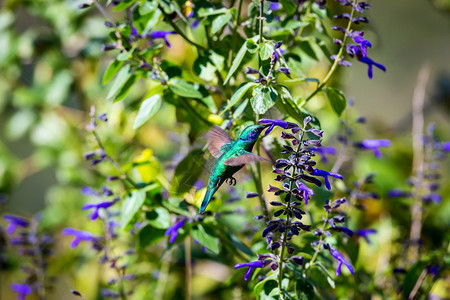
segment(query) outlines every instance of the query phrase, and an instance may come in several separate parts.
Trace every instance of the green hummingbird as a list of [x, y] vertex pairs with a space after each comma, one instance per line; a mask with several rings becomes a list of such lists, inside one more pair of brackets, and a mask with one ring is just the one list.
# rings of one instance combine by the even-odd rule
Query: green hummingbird
[[254, 162], [268, 160], [252, 153], [251, 152], [253, 147], [262, 131], [270, 125], [268, 125], [252, 125], [245, 128], [242, 132], [237, 140], [233, 141], [229, 135], [222, 128], [215, 126], [208, 132], [208, 149], [213, 156], [218, 158], [212, 168], [207, 187], [207, 190], [198, 213], [203, 214], [214, 194], [223, 183], [228, 181], [230, 185], [236, 185], [236, 179], [232, 176], [246, 164]]

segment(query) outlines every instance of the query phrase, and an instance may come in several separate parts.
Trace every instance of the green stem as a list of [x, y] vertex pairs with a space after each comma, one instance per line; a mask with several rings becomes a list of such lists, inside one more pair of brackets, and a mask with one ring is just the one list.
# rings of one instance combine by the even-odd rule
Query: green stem
[[321, 246], [323, 242], [323, 238], [325, 234], [324, 233], [327, 222], [329, 215], [328, 211], [324, 222], [322, 228], [322, 233], [320, 236], [319, 243], [316, 248], [315, 252], [312, 257], [308, 268], [310, 268], [314, 263], [318, 256], [318, 254], [320, 251]]
[[[264, 14], [264, 0], [259, 0], [260, 2], [260, 14], [258, 20], [259, 18], [259, 45], [261, 45], [263, 41], [263, 32]], [[262, 60], [260, 55], [258, 55], [259, 61], [259, 67], [261, 67]], [[258, 53], [260, 53], [259, 51]]]
[[191, 298], [191, 288], [192, 268], [191, 247], [191, 241], [190, 236], [187, 236], [185, 240], [185, 269], [186, 267], [185, 274], [185, 283], [186, 287], [185, 294], [185, 298], [186, 300], [190, 300]]
[[163, 14], [166, 20], [179, 35], [189, 43], [194, 46], [199, 50], [204, 51], [206, 50], [205, 47], [204, 47], [189, 39], [184, 32], [182, 32], [180, 28], [173, 22], [169, 15], [165, 12], [163, 8], [159, 5], [158, 7]]
[[237, 31], [240, 24], [241, 11], [242, 9], [243, 0], [239, 0], [238, 5], [236, 20], [236, 24], [233, 30], [232, 37], [231, 50], [230, 48], [229, 60], [228, 65], [230, 66], [233, 60], [236, 48], [237, 36]]
[[[322, 90], [331, 78], [338, 66], [340, 60], [344, 53], [345, 48], [348, 37], [347, 32], [349, 32], [351, 28], [352, 20], [354, 16], [355, 11], [352, 7], [351, 15], [346, 28], [346, 32], [342, 41], [342, 44], [336, 57], [329, 71], [326, 75], [322, 82], [314, 92], [312, 93], [306, 98], [304, 102], [306, 103], [307, 102], [319, 92], [322, 91]], [[357, 1], [358, 0], [353, 1], [353, 6], [356, 5]]]

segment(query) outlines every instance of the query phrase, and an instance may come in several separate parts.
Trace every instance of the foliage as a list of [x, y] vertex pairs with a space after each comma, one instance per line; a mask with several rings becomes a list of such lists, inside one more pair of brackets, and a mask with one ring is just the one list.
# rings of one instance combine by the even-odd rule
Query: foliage
[[[450, 143], [439, 140], [439, 130], [419, 128], [419, 146], [412, 149], [401, 136], [376, 136], [361, 128], [366, 120], [358, 116], [352, 101], [340, 87], [341, 69], [360, 62], [368, 67], [368, 78], [382, 76], [386, 68], [369, 57], [372, 44], [365, 36], [366, 12], [371, 6], [360, 0], [298, 1], [208, 1], [118, 0], [77, 2], [39, 0], [35, 1], [4, 1], [0, 16], [0, 108], [6, 143], [0, 143], [0, 212], [5, 212], [0, 230], [0, 266], [7, 279], [1, 285], [6, 297], [35, 295], [40, 299], [66, 299], [70, 293], [78, 297], [135, 299], [212, 298], [304, 299], [425, 298], [436, 295], [444, 298], [448, 261], [448, 186], [440, 187], [445, 168], [440, 168], [450, 148]], [[248, 177], [236, 175], [237, 186], [221, 187], [203, 215], [197, 212], [206, 193], [209, 174], [213, 159], [206, 149], [205, 135], [215, 124], [226, 130], [235, 141], [248, 125], [265, 124], [266, 130], [253, 148], [270, 163], [247, 164]], [[55, 181], [46, 194], [46, 206], [36, 215], [25, 207], [17, 209], [23, 216], [11, 215], [9, 200], [25, 180], [48, 169], [54, 170]], [[419, 225], [419, 235], [408, 232]]]

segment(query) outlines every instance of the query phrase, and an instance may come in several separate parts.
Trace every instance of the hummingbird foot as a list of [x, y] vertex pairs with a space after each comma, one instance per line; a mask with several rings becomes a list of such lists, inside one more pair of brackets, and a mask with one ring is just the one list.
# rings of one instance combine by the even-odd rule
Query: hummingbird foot
[[230, 186], [235, 186], [236, 184], [236, 179], [233, 177], [229, 177], [231, 178], [227, 178], [226, 181]]

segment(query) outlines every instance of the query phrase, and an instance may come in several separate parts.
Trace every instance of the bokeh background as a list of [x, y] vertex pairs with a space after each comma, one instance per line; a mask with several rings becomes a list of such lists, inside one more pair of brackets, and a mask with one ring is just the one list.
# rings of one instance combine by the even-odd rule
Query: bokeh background
[[[9, 195], [3, 211], [28, 216], [42, 211], [46, 216], [44, 226], [57, 228], [86, 219], [78, 212], [76, 218], [69, 220], [80, 207], [80, 187], [95, 179], [81, 156], [93, 145], [84, 130], [90, 105], [95, 104], [98, 110], [108, 112], [111, 123], [121, 129], [119, 133], [106, 129], [103, 133], [111, 144], [117, 143], [126, 148], [126, 140], [133, 140], [153, 149], [154, 155], [165, 162], [177, 152], [185, 155], [186, 151], [177, 147], [181, 135], [173, 134], [161, 124], [170, 122], [176, 132], [182, 132], [175, 124], [174, 110], [166, 105], [135, 138], [131, 129], [139, 102], [149, 87], [141, 82], [123, 102], [114, 104], [104, 100], [110, 87], [101, 85], [101, 77], [110, 59], [102, 50], [102, 44], [107, 42], [108, 28], [103, 26], [104, 19], [96, 10], [80, 11], [77, 6], [83, 1], [8, 1], [2, 0], [0, 16], [0, 192]], [[427, 87], [425, 123], [435, 122], [442, 140], [450, 140], [450, 1], [400, 0], [371, 0], [370, 21], [365, 35], [374, 44], [369, 54], [374, 60], [386, 65], [387, 73], [375, 69], [374, 79], [368, 80], [366, 66], [355, 61], [350, 69], [341, 68], [336, 84], [342, 87], [347, 97], [353, 98], [358, 114], [367, 118], [367, 126], [361, 135], [369, 134], [368, 138], [390, 138], [395, 146], [385, 151], [385, 160], [380, 162], [368, 156], [356, 164], [357, 176], [372, 172], [380, 174], [378, 181], [380, 192], [385, 194], [391, 188], [405, 185], [404, 181], [411, 173], [411, 119], [412, 97], [419, 70], [425, 63], [431, 67], [431, 74]], [[432, 208], [428, 216], [432, 229], [438, 228], [437, 235], [448, 230], [450, 211], [450, 185], [443, 183], [443, 204]], [[170, 60], [188, 66], [192, 64], [192, 51], [179, 37], [170, 37], [173, 47], [165, 55]], [[85, 276], [99, 276], [91, 273], [93, 268], [85, 267], [75, 275], [66, 273], [58, 289], [66, 290]], [[374, 219], [386, 217], [394, 213], [389, 209], [401, 207], [383, 201], [372, 213]], [[324, 113], [323, 129], [333, 137], [339, 120], [331, 114]], [[306, 75], [323, 79], [328, 66], [324, 65]], [[327, 105], [325, 99], [319, 99], [310, 105], [310, 110], [317, 110]], [[449, 174], [444, 173], [442, 180], [448, 184]], [[2, 281], [0, 299], [7, 285]], [[382, 220], [378, 226], [390, 226]], [[205, 274], [212, 265], [205, 265]], [[450, 166], [447, 162], [443, 169], [448, 170]], [[69, 254], [60, 261], [71, 259]], [[63, 270], [63, 262], [58, 267]]]

